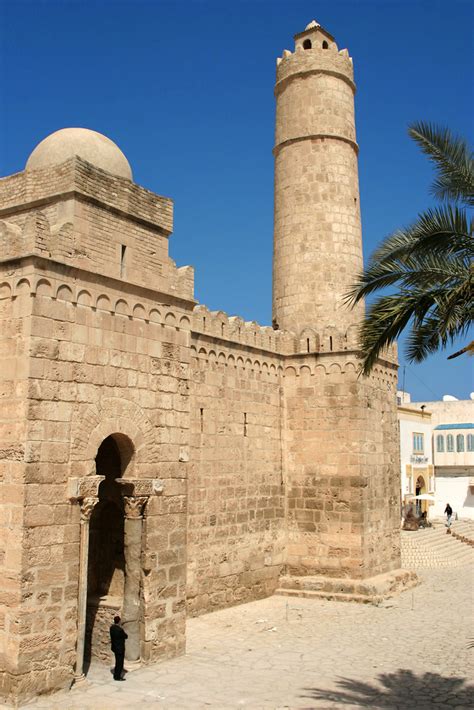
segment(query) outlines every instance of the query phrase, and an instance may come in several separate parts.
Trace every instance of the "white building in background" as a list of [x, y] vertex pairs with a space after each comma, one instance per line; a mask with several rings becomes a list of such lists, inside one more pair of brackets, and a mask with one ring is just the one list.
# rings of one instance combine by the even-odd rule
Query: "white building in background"
[[[458, 517], [474, 519], [474, 392], [469, 400], [459, 400], [446, 394], [441, 401], [411, 402], [408, 393], [398, 392], [402, 473], [402, 502], [405, 502], [407, 495], [419, 492], [434, 494], [435, 503], [429, 505], [429, 517], [441, 517], [448, 501]], [[430, 462], [434, 467], [434, 479], [432, 484], [429, 470]], [[423, 435], [424, 452], [419, 454], [417, 450], [422, 448], [422, 439], [416, 434]], [[430, 489], [421, 490], [423, 482]], [[424, 505], [421, 509], [426, 510], [428, 505]]]
[[[408, 407], [409, 397], [408, 393], [402, 393], [406, 396], [402, 400], [403, 404], [398, 406], [398, 418], [400, 442], [401, 482], [401, 500], [402, 506], [411, 500], [413, 496], [421, 494], [435, 494], [435, 481], [432, 448], [432, 419], [431, 414], [426, 407], [415, 409]], [[420, 512], [428, 511], [429, 504], [425, 501], [419, 501], [416, 506]]]

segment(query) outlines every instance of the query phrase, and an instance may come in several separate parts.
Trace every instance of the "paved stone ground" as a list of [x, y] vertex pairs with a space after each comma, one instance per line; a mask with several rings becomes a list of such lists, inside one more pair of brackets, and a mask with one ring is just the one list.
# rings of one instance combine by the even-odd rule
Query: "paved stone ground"
[[276, 597], [217, 612], [188, 622], [188, 648], [186, 657], [129, 672], [124, 683], [113, 682], [109, 668], [97, 666], [90, 669], [88, 686], [38, 700], [26, 707], [37, 710], [115, 710], [218, 709], [249, 708], [253, 710], [293, 708], [385, 708], [405, 710], [412, 708], [474, 708], [472, 678], [474, 651], [468, 648], [469, 641], [474, 639], [472, 593], [473, 572], [470, 567], [419, 571], [423, 584], [380, 606]]

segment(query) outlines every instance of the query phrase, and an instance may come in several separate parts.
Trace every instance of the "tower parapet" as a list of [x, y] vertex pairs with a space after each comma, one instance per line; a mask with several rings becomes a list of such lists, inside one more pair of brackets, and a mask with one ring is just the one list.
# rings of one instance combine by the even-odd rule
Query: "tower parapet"
[[339, 51], [333, 36], [313, 21], [303, 32], [295, 35], [295, 52], [286, 51], [278, 62], [275, 92], [277, 103], [275, 141], [275, 208], [273, 295], [273, 318], [278, 327], [298, 333], [309, 327], [320, 329], [336, 325], [344, 331], [358, 321], [363, 313], [363, 305], [350, 312], [343, 302], [344, 293], [362, 267], [362, 256], [357, 157], [358, 151], [355, 130], [353, 65], [346, 49]]

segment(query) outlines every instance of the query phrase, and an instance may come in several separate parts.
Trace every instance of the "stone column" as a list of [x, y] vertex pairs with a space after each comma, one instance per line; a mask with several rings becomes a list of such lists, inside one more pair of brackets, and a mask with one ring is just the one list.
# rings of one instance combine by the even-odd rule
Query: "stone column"
[[128, 636], [126, 644], [126, 659], [131, 662], [137, 662], [140, 657], [140, 591], [141, 569], [141, 557], [143, 514], [145, 506], [148, 500], [148, 496], [124, 496], [125, 512], [124, 539], [125, 571], [124, 597], [123, 604], [123, 626]]
[[84, 678], [83, 666], [84, 660], [85, 635], [87, 603], [89, 540], [89, 525], [92, 512], [98, 501], [98, 497], [87, 497], [82, 500], [80, 504], [81, 513], [80, 524], [80, 552], [79, 575], [78, 606], [77, 641], [76, 650], [76, 661], [74, 678], [76, 683]]

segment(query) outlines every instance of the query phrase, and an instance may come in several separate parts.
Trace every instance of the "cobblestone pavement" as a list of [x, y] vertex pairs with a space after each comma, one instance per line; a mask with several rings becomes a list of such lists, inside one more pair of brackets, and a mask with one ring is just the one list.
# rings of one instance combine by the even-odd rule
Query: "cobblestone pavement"
[[474, 651], [468, 648], [469, 641], [474, 639], [472, 593], [473, 570], [464, 568], [420, 570], [421, 585], [380, 606], [279, 597], [274, 597], [189, 620], [187, 656], [127, 673], [125, 683], [114, 683], [108, 667], [91, 667], [88, 685], [36, 701], [26, 707], [38, 710], [134, 710], [142, 707], [148, 710], [217, 708], [221, 710], [237, 708], [265, 709], [302, 708], [385, 708], [405, 710], [412, 708], [466, 708], [474, 706], [472, 679]]

